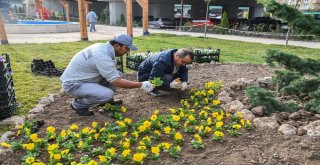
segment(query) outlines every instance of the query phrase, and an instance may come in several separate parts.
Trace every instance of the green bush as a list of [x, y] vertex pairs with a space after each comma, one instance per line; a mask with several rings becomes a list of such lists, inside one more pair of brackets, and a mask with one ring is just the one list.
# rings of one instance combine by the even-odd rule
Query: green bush
[[248, 98], [250, 102], [252, 107], [260, 106], [264, 106], [266, 110], [266, 113], [269, 114], [276, 111], [285, 112], [291, 112], [296, 111], [298, 110], [298, 106], [293, 102], [288, 102], [282, 103], [277, 100], [276, 100], [275, 96], [276, 92], [259, 87], [250, 87], [245, 90], [245, 94], [247, 98]]
[[275, 76], [272, 77], [273, 82], [275, 85], [278, 92], [284, 87], [288, 86], [292, 81], [300, 78], [301, 76], [301, 74], [300, 73], [287, 70], [277, 70], [275, 71], [274, 72]]

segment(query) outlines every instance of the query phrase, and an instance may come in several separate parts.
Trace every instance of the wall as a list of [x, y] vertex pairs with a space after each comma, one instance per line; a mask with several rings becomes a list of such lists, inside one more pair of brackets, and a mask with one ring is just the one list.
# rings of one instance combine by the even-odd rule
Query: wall
[[122, 13], [125, 17], [126, 15], [126, 7], [124, 2], [122, 1], [110, 1], [109, 3], [110, 19], [110, 25], [116, 25], [118, 21], [119, 23], [120, 17], [120, 16]]

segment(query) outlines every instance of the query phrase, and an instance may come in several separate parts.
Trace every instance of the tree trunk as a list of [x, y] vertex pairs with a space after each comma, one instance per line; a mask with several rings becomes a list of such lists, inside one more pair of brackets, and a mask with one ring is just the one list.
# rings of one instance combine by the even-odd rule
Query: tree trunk
[[291, 29], [289, 25], [288, 27], [288, 30], [286, 36], [286, 42], [285, 46], [288, 46], [288, 43], [290, 30]]
[[205, 24], [205, 33], [204, 37], [206, 38], [207, 28], [208, 14], [209, 7], [209, 3], [207, 3], [206, 17]]

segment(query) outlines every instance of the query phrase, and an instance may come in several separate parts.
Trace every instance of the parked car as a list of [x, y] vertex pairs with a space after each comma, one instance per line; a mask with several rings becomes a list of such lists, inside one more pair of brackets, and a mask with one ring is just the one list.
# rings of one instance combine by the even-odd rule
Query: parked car
[[191, 21], [191, 25], [197, 27], [204, 27], [206, 23], [208, 27], [212, 27], [216, 25], [220, 24], [221, 20], [220, 19], [208, 18], [208, 20], [205, 19], [205, 18], [201, 18], [199, 19], [195, 19]]
[[149, 21], [149, 27], [152, 28], [158, 29], [163, 28], [175, 28], [176, 26], [176, 22], [175, 22], [172, 20], [168, 18], [154, 18], [153, 20]]

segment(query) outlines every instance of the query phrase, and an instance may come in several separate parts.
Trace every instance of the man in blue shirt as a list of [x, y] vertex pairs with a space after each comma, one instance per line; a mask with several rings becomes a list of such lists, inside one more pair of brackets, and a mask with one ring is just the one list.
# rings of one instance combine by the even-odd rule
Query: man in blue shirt
[[140, 82], [144, 81], [148, 81], [153, 79], [159, 77], [164, 81], [161, 87], [157, 87], [152, 91], [148, 93], [151, 95], [158, 96], [162, 94], [157, 90], [162, 89], [169, 89], [171, 88], [183, 90], [187, 89], [188, 85], [187, 86], [188, 78], [188, 69], [185, 65], [192, 63], [194, 56], [192, 49], [183, 48], [178, 50], [177, 49], [173, 49], [157, 53], [149, 57], [143, 61], [140, 65], [138, 69], [138, 79]]
[[86, 19], [90, 24], [90, 32], [94, 31], [95, 32], [96, 32], [95, 23], [96, 22], [98, 18], [96, 14], [94, 9], [93, 9], [87, 14]]
[[132, 37], [128, 35], [125, 34], [116, 36], [110, 41], [106, 43], [100, 43], [94, 44], [86, 48], [79, 52], [74, 56], [61, 77], [60, 78], [62, 85], [63, 91], [74, 96], [75, 98], [70, 106], [74, 110], [80, 115], [85, 116], [90, 116], [94, 113], [88, 109], [94, 105], [100, 105], [109, 102], [114, 102], [113, 97], [115, 93], [115, 87], [128, 88], [140, 88], [147, 91], [152, 91], [155, 86], [148, 81], [138, 82], [130, 81], [122, 78], [122, 74], [116, 68], [116, 57], [122, 56], [131, 50], [138, 50], [132, 43]]

